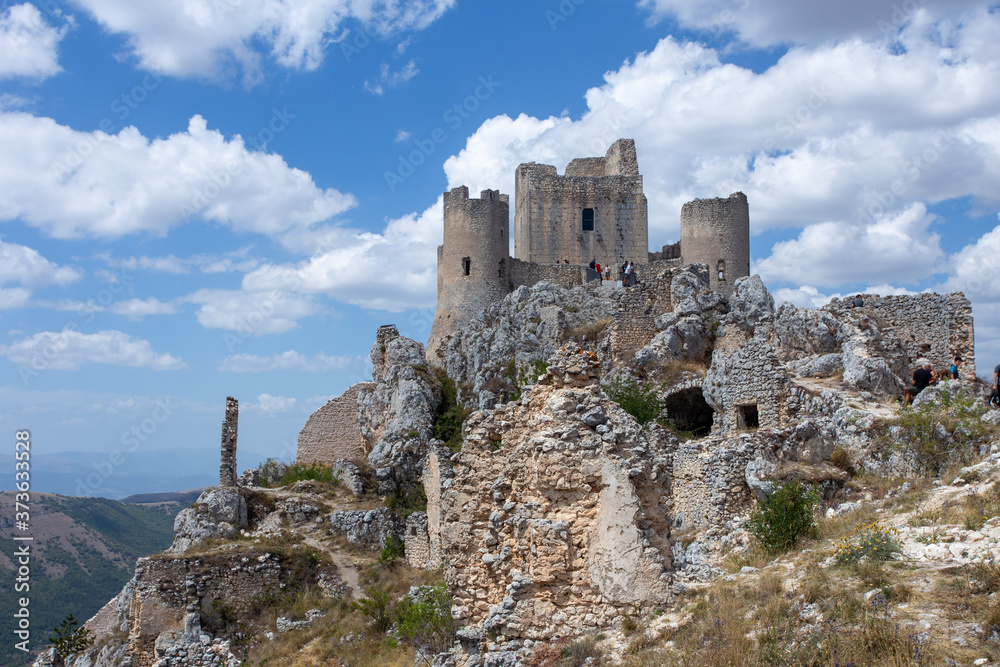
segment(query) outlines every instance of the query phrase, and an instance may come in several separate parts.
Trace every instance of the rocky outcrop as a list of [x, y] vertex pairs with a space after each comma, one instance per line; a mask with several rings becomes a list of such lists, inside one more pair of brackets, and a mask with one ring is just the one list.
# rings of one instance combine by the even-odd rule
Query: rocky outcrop
[[221, 487], [204, 492], [192, 507], [182, 510], [176, 517], [174, 523], [175, 539], [166, 553], [175, 554], [183, 554], [192, 547], [210, 539], [231, 538], [239, 528], [247, 527], [247, 504], [244, 496], [238, 487]]
[[467, 422], [468, 434], [449, 486], [441, 498], [441, 536], [446, 578], [456, 597], [455, 615], [464, 622], [504, 638], [545, 638], [557, 635], [572, 635], [609, 624], [618, 615], [649, 607], [670, 597], [671, 558], [667, 509], [669, 488], [668, 461], [663, 441], [650, 437], [632, 418], [604, 396], [597, 383], [598, 355], [569, 345], [550, 358], [548, 374], [517, 402], [498, 406], [495, 411], [474, 413]]
[[386, 541], [393, 538], [402, 542], [405, 525], [396, 514], [385, 508], [369, 510], [347, 511], [334, 512], [329, 517], [331, 533], [345, 537], [347, 541], [356, 546], [377, 551], [382, 548]]
[[441, 384], [426, 365], [423, 345], [405, 337], [401, 337], [394, 326], [384, 326], [379, 329], [376, 342], [371, 351], [374, 385], [360, 387], [358, 398], [358, 421], [362, 436], [370, 449], [368, 460], [375, 470], [379, 483], [379, 495], [387, 495], [402, 487], [411, 487], [419, 482], [422, 466], [432, 434], [435, 412], [441, 400]]
[[616, 314], [618, 298], [623, 290], [610, 285], [599, 286], [595, 284], [567, 288], [540, 281], [531, 287], [521, 286], [470, 321], [463, 331], [453, 336], [437, 351], [438, 357], [430, 361], [436, 366], [440, 366], [460, 388], [460, 400], [468, 405], [482, 409], [490, 409], [499, 400], [505, 399], [518, 377], [523, 374], [530, 385], [537, 379], [532, 366], [547, 359], [568, 339], [585, 339], [593, 343], [601, 338]]

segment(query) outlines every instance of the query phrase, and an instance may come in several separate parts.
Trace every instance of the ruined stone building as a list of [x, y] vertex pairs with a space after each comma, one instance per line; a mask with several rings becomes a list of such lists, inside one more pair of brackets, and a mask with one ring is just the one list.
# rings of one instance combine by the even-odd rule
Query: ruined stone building
[[640, 275], [652, 276], [658, 268], [700, 262], [710, 266], [712, 290], [729, 293], [736, 278], [749, 275], [749, 216], [746, 196], [739, 192], [724, 198], [694, 200], [684, 205], [681, 214], [681, 241], [658, 252], [648, 252], [648, 206], [633, 139], [618, 139], [603, 156], [572, 159], [561, 176], [553, 165], [529, 163], [519, 165], [515, 174], [514, 258], [509, 255], [510, 197], [495, 190], [484, 190], [478, 199], [471, 198], [464, 185], [444, 194], [444, 242], [438, 249], [438, 303], [427, 349], [429, 361], [434, 365], [437, 348], [450, 335], [460, 330], [471, 318], [521, 285], [530, 286], [542, 280], [566, 287], [598, 278], [586, 268], [595, 257], [604, 266], [611, 266], [614, 279], [621, 264], [631, 261]]

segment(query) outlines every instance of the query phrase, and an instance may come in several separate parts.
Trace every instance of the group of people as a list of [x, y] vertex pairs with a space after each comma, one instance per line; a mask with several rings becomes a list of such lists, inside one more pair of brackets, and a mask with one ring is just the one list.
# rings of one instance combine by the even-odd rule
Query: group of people
[[[637, 283], [637, 276], [632, 261], [627, 261], [619, 268], [619, 279], [624, 287], [628, 287]], [[603, 268], [595, 257], [589, 264], [589, 268], [597, 273], [601, 281], [607, 280], [611, 280], [611, 267], [609, 266]]]
[[[959, 379], [959, 367], [962, 361], [961, 356], [956, 356], [948, 370], [940, 372], [934, 371], [930, 362], [925, 359], [918, 359], [916, 365], [911, 384], [904, 388], [904, 405], [910, 405], [915, 397], [928, 386], [934, 384], [943, 379]], [[994, 373], [994, 389], [996, 386], [998, 373], [1000, 365]]]

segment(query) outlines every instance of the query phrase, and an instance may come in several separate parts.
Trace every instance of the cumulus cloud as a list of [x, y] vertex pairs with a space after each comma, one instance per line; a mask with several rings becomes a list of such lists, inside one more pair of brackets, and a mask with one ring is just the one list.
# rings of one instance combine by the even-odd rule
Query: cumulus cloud
[[159, 257], [141, 256], [137, 257], [115, 258], [107, 253], [98, 256], [110, 266], [133, 271], [140, 270], [181, 274], [185, 274], [194, 269], [204, 273], [216, 273], [248, 271], [258, 267], [259, 261], [248, 256], [249, 247], [220, 255], [200, 254], [185, 258], [178, 258], [172, 254]]
[[333, 227], [311, 235], [302, 242], [321, 249], [312, 258], [293, 264], [265, 264], [244, 276], [243, 290], [257, 292], [290, 289], [306, 294], [326, 294], [338, 300], [367, 308], [398, 312], [406, 309], [426, 307], [433, 304], [436, 296], [436, 249], [442, 238], [443, 200], [440, 196], [435, 204], [420, 214], [412, 214], [390, 221], [381, 234]]
[[266, 415], [280, 414], [291, 410], [297, 402], [297, 398], [293, 398], [278, 396], [273, 396], [265, 393], [258, 396], [258, 404], [250, 406]]
[[36, 370], [50, 369], [55, 370], [78, 370], [82, 364], [90, 363], [147, 368], [153, 370], [174, 370], [187, 367], [181, 360], [166, 353], [156, 354], [148, 341], [134, 338], [120, 331], [114, 330], [101, 331], [93, 334], [85, 334], [69, 329], [58, 332], [42, 332], [8, 345], [0, 345], [0, 354], [12, 362]]
[[820, 44], [832, 40], [841, 40], [853, 37], [871, 38], [881, 35], [893, 35], [906, 26], [925, 21], [930, 10], [939, 13], [944, 11], [954, 15], [965, 9], [982, 5], [981, 0], [847, 0], [813, 3], [790, 0], [639, 0], [638, 5], [649, 11], [652, 23], [667, 18], [675, 18], [681, 25], [717, 38], [731, 33], [754, 47], [767, 47], [780, 44]]
[[964, 291], [971, 299], [994, 301], [1000, 301], [1000, 227], [999, 225], [974, 242], [969, 244], [951, 257], [953, 268], [951, 274], [941, 288], [946, 291]]
[[0, 16], [0, 79], [18, 77], [22, 77], [41, 80], [57, 74], [61, 69], [58, 63], [58, 45], [70, 26], [55, 27], [50, 25], [35, 6], [29, 3], [9, 6]]
[[198, 322], [205, 328], [215, 328], [233, 331], [244, 337], [284, 333], [299, 327], [297, 320], [317, 312], [319, 308], [312, 298], [294, 293], [294, 283], [275, 283], [273, 288], [246, 290], [202, 289], [184, 298], [184, 300], [201, 305], [196, 314]]
[[380, 77], [373, 82], [366, 80], [364, 83], [365, 90], [375, 95], [383, 95], [386, 88], [393, 89], [415, 77], [420, 72], [412, 58], [402, 69], [393, 72], [389, 64], [385, 63], [381, 64]]
[[822, 293], [813, 286], [805, 285], [795, 288], [781, 288], [774, 290], [773, 295], [776, 303], [789, 302], [798, 307], [818, 308], [828, 303], [835, 298], [842, 298], [860, 293], [885, 296], [890, 295], [916, 294], [917, 292], [887, 284], [881, 284], [846, 293], [836, 292], [829, 294]]
[[63, 285], [73, 282], [80, 278], [80, 273], [75, 269], [68, 267], [61, 267], [44, 258], [35, 250], [26, 246], [5, 242], [0, 237], [0, 285], [15, 283], [30, 287], [34, 287], [54, 284]]
[[309, 372], [323, 372], [342, 369], [351, 364], [352, 358], [348, 356], [329, 356], [321, 353], [311, 357], [303, 355], [294, 350], [290, 350], [282, 353], [277, 353], [268, 357], [250, 354], [240, 354], [229, 356], [219, 362], [218, 367], [220, 371], [243, 373], [252, 373], [279, 370], [295, 370]]
[[159, 235], [191, 219], [210, 221], [238, 230], [277, 236], [327, 220], [355, 205], [355, 198], [332, 189], [319, 189], [307, 173], [288, 166], [279, 155], [248, 149], [239, 135], [227, 140], [219, 131], [210, 130], [202, 116], [193, 116], [186, 131], [150, 141], [131, 126], [114, 135], [75, 131], [50, 119], [17, 112], [0, 113], [0, 143], [6, 147], [0, 159], [0, 219], [19, 219], [55, 238], [68, 239], [87, 237], [114, 238], [141, 231]]
[[[893, 281], [906, 284], [925, 279], [943, 267], [944, 254], [939, 245], [940, 236], [928, 230], [935, 217], [927, 214], [924, 204], [915, 203], [903, 212], [882, 217], [869, 226], [829, 222], [812, 225], [803, 230], [797, 238], [775, 244], [770, 256], [754, 263], [752, 272], [757, 273], [766, 281], [788, 282], [801, 285], [834, 286], [847, 282]], [[858, 280], [851, 280], [850, 276], [859, 276]]]
[[348, 28], [361, 23], [358, 32], [370, 40], [372, 35], [386, 36], [409, 30], [421, 30], [433, 22], [454, 4], [454, 0], [381, 0], [358, 2], [351, 0], [226, 0], [194, 3], [183, 0], [168, 0], [156, 3], [136, 3], [129, 0], [78, 0], [107, 30], [127, 36], [127, 50], [143, 69], [179, 76], [191, 76], [212, 79], [230, 79], [242, 68], [244, 83], [251, 84], [259, 80], [262, 60], [266, 57], [285, 68], [314, 70], [323, 62], [326, 49], [332, 42], [340, 42], [346, 58], [357, 50], [355, 36]]

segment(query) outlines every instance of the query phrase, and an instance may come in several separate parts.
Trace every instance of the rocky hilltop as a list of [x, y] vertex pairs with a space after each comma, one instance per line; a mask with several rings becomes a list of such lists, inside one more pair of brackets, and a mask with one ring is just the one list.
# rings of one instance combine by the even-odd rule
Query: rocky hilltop
[[[278, 657], [286, 664], [582, 665], [587, 664], [996, 664], [1000, 658], [1000, 566], [993, 561], [1000, 538], [1000, 412], [989, 412], [973, 365], [972, 310], [962, 294], [866, 298], [863, 308], [836, 301], [816, 311], [776, 303], [757, 276], [738, 279], [728, 294], [712, 291], [706, 265], [669, 266], [629, 289], [591, 284], [567, 288], [544, 283], [518, 288], [427, 350], [389, 326], [380, 328], [372, 350], [373, 378], [320, 408], [302, 430], [297, 466], [246, 472], [238, 485], [212, 489], [176, 518], [174, 543], [163, 555], [140, 560], [133, 580], [88, 624], [98, 643], [64, 663], [73, 667], [267, 664]], [[965, 359], [960, 380], [941, 380], [902, 408], [903, 383], [918, 361], [946, 367], [956, 355]], [[799, 502], [813, 526], [776, 545], [765, 516], [786, 516]], [[38, 664], [61, 661], [49, 653]]]

